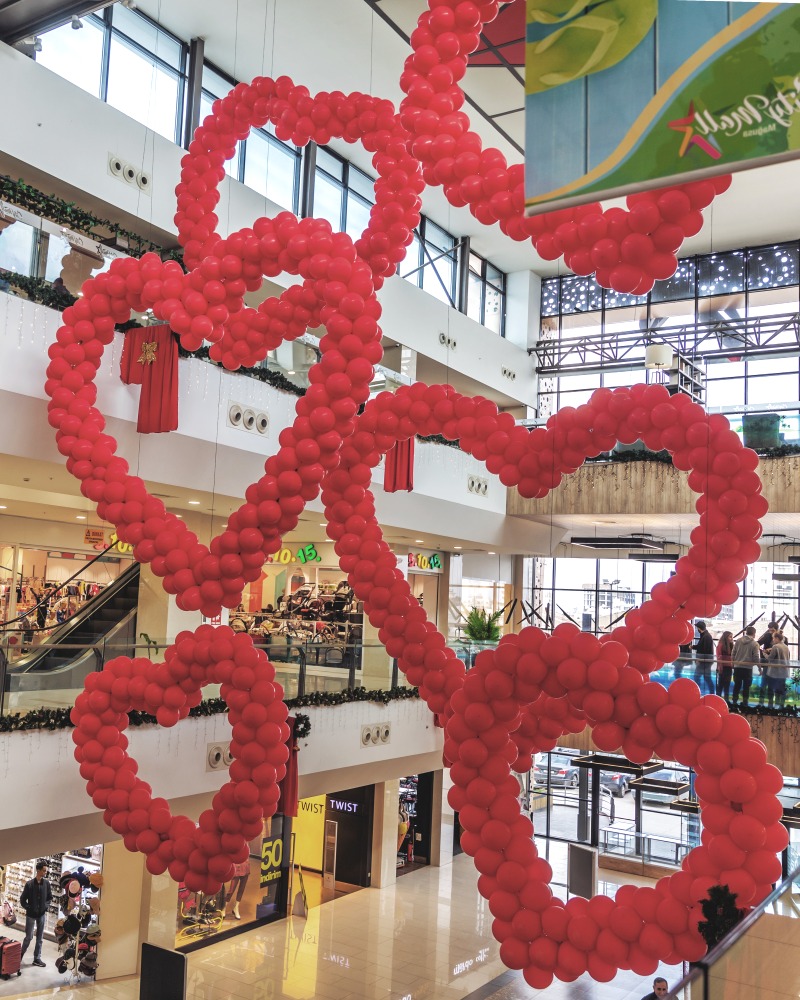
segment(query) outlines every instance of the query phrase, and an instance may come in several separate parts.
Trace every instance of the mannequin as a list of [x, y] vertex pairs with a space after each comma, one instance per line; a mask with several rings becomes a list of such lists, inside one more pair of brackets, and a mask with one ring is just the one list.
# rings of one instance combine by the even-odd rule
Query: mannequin
[[397, 851], [399, 852], [409, 829], [409, 814], [405, 806], [401, 805], [400, 804], [398, 816], [398, 834]]
[[224, 913], [235, 892], [236, 894], [236, 900], [233, 907], [233, 915], [236, 920], [242, 919], [239, 910], [239, 906], [245, 891], [250, 875], [250, 860], [234, 865], [234, 874], [229, 886], [225, 901]]

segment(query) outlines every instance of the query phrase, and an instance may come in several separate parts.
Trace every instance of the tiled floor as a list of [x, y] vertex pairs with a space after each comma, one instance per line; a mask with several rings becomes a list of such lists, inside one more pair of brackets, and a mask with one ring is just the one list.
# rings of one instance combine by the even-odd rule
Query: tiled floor
[[[499, 959], [497, 945], [491, 935], [491, 913], [477, 892], [475, 870], [469, 858], [461, 855], [451, 866], [415, 871], [387, 890], [364, 890], [311, 910], [307, 919], [293, 917], [190, 954], [188, 1000], [460, 1000], [477, 993], [473, 1000], [514, 1000], [544, 995], [550, 1000], [637, 1000], [650, 990], [650, 983], [630, 973], [621, 973], [612, 983], [600, 985], [584, 978], [570, 985], [556, 983], [543, 994], [528, 988], [518, 973], [507, 973]], [[59, 1000], [137, 1000], [139, 983], [131, 978], [75, 988], [64, 985], [29, 995], [58, 996]], [[18, 986], [42, 990], [31, 982], [27, 966]], [[679, 969], [665, 967], [662, 971], [673, 983], [680, 977]]]

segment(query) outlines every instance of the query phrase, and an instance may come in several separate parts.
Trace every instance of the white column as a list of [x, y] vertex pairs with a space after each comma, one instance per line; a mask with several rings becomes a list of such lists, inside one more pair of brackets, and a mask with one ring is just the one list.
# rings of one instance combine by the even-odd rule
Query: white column
[[373, 823], [371, 874], [371, 885], [379, 889], [396, 883], [396, 866], [398, 831], [399, 791], [400, 786], [399, 778], [375, 784]]

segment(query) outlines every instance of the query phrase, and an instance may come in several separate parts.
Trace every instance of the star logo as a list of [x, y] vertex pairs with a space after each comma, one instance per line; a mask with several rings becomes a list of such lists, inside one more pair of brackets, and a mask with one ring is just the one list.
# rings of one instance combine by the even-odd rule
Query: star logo
[[690, 103], [687, 116], [668, 123], [668, 127], [674, 131], [683, 133], [683, 138], [679, 153], [681, 158], [685, 156], [690, 147], [696, 145], [713, 159], [720, 159], [722, 155], [720, 148], [714, 139], [710, 140], [703, 136], [696, 133], [694, 124], [696, 120], [696, 114], [693, 101]]
[[141, 348], [141, 353], [137, 361], [141, 364], [152, 364], [156, 361], [157, 353], [157, 342], [153, 341], [154, 342], [143, 342]]

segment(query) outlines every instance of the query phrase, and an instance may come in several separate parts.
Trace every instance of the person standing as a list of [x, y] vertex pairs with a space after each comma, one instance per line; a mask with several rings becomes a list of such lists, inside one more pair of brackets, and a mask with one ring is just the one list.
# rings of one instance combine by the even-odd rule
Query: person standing
[[665, 997], [669, 991], [669, 986], [667, 980], [662, 977], [656, 977], [653, 982], [653, 991], [642, 998], [642, 1000], [659, 1000], [659, 998]]
[[42, 941], [44, 930], [45, 918], [52, 896], [51, 886], [45, 875], [47, 867], [45, 861], [39, 861], [36, 866], [35, 876], [26, 883], [20, 897], [20, 904], [26, 913], [25, 936], [22, 945], [20, 958], [23, 957], [35, 932], [34, 957], [32, 964], [43, 968], [46, 964], [41, 958]]
[[696, 628], [699, 634], [694, 650], [696, 656], [694, 678], [699, 687], [702, 694], [714, 694], [714, 685], [712, 679], [711, 671], [714, 655], [714, 645], [712, 637], [707, 628], [705, 621], [699, 619], [696, 623]]
[[768, 661], [764, 668], [764, 680], [766, 684], [768, 697], [768, 707], [773, 708], [773, 699], [777, 700], [777, 707], [784, 708], [787, 680], [790, 675], [789, 661], [790, 657], [790, 651], [782, 631], [778, 630], [773, 634], [771, 646], [768, 655]]
[[732, 701], [734, 705], [738, 700], [739, 692], [742, 691], [742, 707], [747, 708], [749, 704], [749, 694], [752, 681], [753, 667], [760, 662], [760, 650], [755, 638], [756, 629], [752, 626], [748, 626], [745, 630], [745, 634], [735, 641], [732, 653], [733, 667], [733, 688]]
[[733, 663], [732, 656], [734, 643], [731, 631], [724, 631], [716, 646], [717, 673], [716, 694], [728, 701], [733, 670]]
[[776, 621], [771, 621], [768, 625], [767, 630], [758, 638], [757, 642], [761, 649], [759, 668], [760, 679], [759, 688], [759, 704], [763, 704], [768, 688], [766, 666], [778, 627]]

